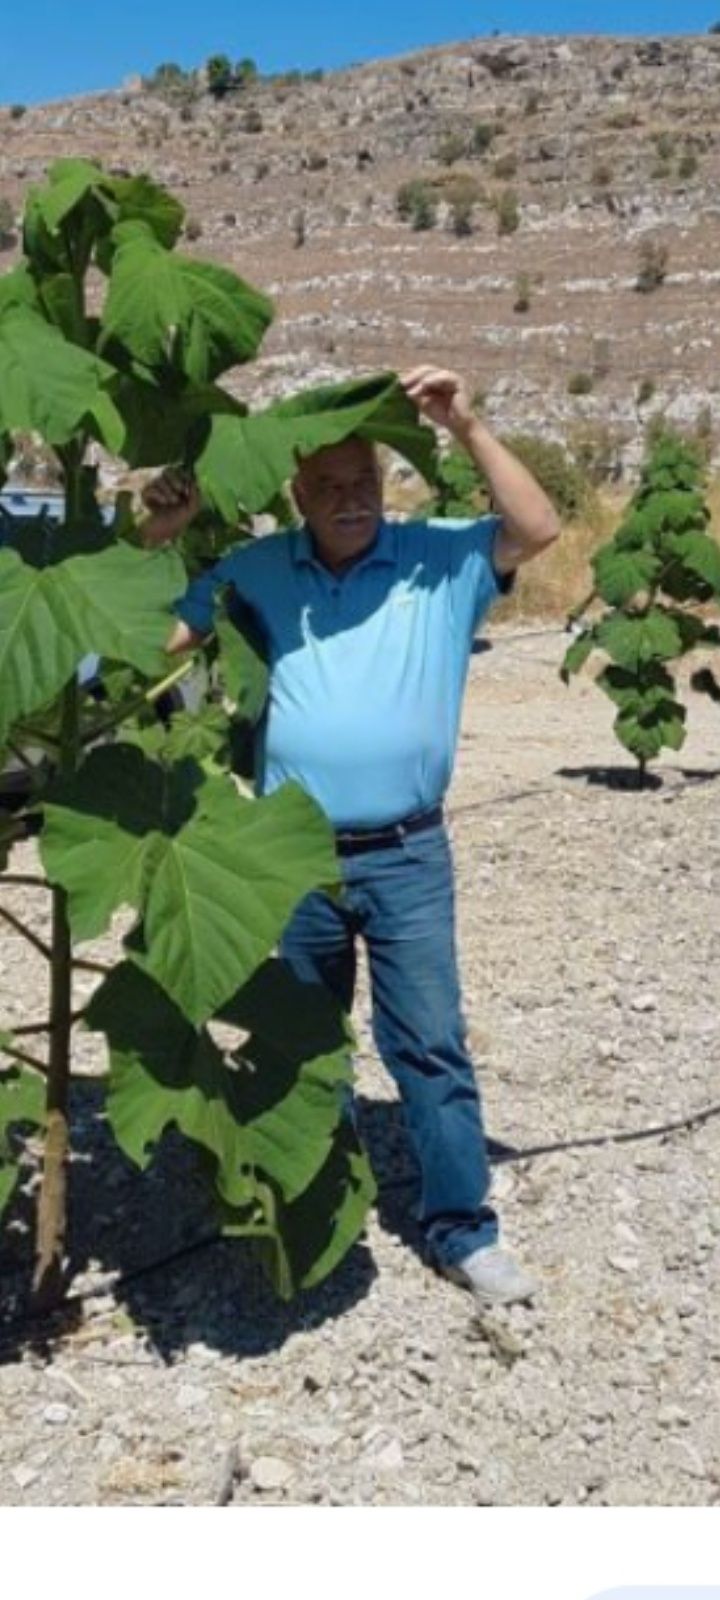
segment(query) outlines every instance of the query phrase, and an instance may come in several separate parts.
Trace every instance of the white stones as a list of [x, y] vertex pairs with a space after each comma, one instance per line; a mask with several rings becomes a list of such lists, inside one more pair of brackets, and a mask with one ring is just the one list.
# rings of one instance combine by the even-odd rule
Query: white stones
[[268, 1456], [260, 1456], [250, 1465], [250, 1479], [254, 1487], [261, 1492], [279, 1492], [287, 1487], [294, 1475], [294, 1468], [292, 1464], [280, 1457]]
[[11, 1470], [10, 1476], [18, 1488], [23, 1491], [31, 1486], [38, 1478], [40, 1473], [36, 1470], [22, 1463]]
[[71, 1418], [73, 1413], [71, 1407], [61, 1402], [52, 1402], [45, 1407], [42, 1413], [42, 1418], [43, 1422], [51, 1426], [64, 1426]]

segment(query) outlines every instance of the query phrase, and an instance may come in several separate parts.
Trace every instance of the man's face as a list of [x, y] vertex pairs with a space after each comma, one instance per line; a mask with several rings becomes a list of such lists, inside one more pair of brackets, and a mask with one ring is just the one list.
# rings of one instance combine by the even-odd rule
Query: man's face
[[313, 533], [321, 553], [337, 564], [352, 560], [374, 541], [382, 513], [382, 477], [374, 450], [369, 441], [351, 438], [337, 445], [323, 448], [301, 462], [294, 483], [294, 492], [300, 510]]

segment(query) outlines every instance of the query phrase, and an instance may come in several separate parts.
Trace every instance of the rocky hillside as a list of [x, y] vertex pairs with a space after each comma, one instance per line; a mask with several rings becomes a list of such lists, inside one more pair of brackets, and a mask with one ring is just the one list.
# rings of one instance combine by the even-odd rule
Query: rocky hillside
[[[59, 154], [88, 154], [115, 168], [149, 172], [180, 195], [188, 212], [186, 248], [230, 264], [274, 296], [279, 314], [257, 366], [238, 375], [238, 388], [254, 402], [312, 381], [432, 359], [464, 370], [492, 425], [563, 439], [617, 473], [633, 470], [647, 423], [654, 413], [720, 438], [720, 390], [713, 336], [720, 291], [720, 34], [701, 37], [486, 38], [308, 78], [260, 79], [217, 100], [203, 86], [169, 97], [133, 80], [118, 90], [32, 108], [0, 107], [0, 194], [19, 215], [24, 192]], [[2, 264], [11, 266], [16, 251], [6, 234]]]

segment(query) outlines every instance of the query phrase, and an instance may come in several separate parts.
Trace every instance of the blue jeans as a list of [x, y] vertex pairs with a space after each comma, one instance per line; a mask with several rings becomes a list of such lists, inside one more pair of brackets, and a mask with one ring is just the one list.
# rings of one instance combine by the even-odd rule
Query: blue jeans
[[420, 1170], [421, 1192], [418, 1216], [429, 1253], [438, 1264], [453, 1265], [474, 1250], [497, 1241], [497, 1216], [487, 1203], [489, 1168], [480, 1103], [472, 1063], [466, 1049], [456, 960], [452, 861], [446, 829], [441, 825], [405, 837], [401, 844], [341, 858], [343, 889], [339, 901], [315, 891], [300, 903], [283, 936], [281, 951], [303, 982], [321, 982], [337, 996], [346, 1012], [352, 1009], [356, 968], [355, 944], [358, 934], [366, 941], [371, 982], [373, 1033], [380, 1057], [396, 1082], [403, 1102], [409, 1136]]

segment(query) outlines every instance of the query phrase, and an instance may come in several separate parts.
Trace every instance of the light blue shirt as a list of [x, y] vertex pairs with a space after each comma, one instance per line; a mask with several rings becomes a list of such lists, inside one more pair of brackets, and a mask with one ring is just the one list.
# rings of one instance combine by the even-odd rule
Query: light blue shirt
[[205, 633], [213, 627], [214, 590], [229, 583], [252, 611], [265, 636], [270, 670], [268, 705], [257, 735], [257, 791], [266, 795], [293, 778], [317, 800], [336, 828], [377, 828], [440, 802], [451, 779], [463, 696], [474, 635], [490, 605], [508, 584], [493, 570], [492, 549], [500, 518], [490, 515], [479, 519], [380, 524], [377, 540], [365, 555], [339, 576], [318, 561], [308, 528], [271, 534], [231, 550], [210, 572], [195, 580], [175, 609], [193, 628]]

